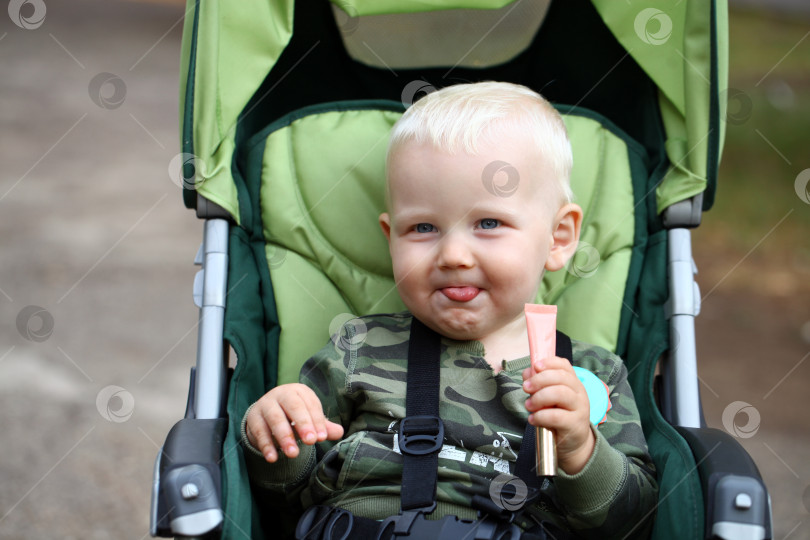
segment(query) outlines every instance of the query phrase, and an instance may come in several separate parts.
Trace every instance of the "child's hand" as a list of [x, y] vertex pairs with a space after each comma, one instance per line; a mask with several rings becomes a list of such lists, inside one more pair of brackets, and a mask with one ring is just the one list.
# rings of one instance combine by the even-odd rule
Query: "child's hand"
[[277, 447], [289, 458], [297, 457], [299, 453], [293, 430], [293, 425], [298, 436], [304, 443], [310, 445], [327, 440], [337, 440], [343, 436], [343, 427], [326, 419], [319, 399], [310, 388], [302, 384], [294, 383], [278, 386], [269, 391], [253, 405], [247, 417], [246, 432], [251, 445], [260, 450], [268, 462], [275, 462], [278, 458]]
[[590, 404], [585, 388], [577, 377], [569, 361], [556, 356], [536, 361], [523, 372], [523, 389], [530, 395], [525, 404], [529, 414], [529, 422], [533, 425], [550, 429], [555, 431], [558, 463], [561, 469], [571, 475], [578, 473], [589, 460], [595, 445], [595, 437], [591, 429], [589, 420]]

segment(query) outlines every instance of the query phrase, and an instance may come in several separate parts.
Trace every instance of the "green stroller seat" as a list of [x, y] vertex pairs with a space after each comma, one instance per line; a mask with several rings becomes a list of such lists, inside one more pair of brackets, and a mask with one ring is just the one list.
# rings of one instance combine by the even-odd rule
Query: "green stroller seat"
[[[712, 203], [723, 136], [726, 12], [723, 1], [654, 3], [643, 6], [603, 0], [514, 1], [503, 0], [361, 1], [248, 0], [217, 2], [188, 0], [181, 81], [184, 201], [205, 223], [194, 295], [200, 308], [198, 359], [192, 372], [186, 413], [169, 434], [155, 464], [151, 528], [152, 536], [244, 538], [284, 538], [295, 519], [254, 494], [247, 477], [239, 426], [246, 408], [273, 386], [297, 380], [300, 367], [349, 317], [404, 310], [394, 285], [387, 245], [376, 220], [384, 208], [384, 157], [389, 129], [409, 104], [433, 89], [461, 82], [499, 79], [531, 86], [553, 102], [565, 119], [574, 154], [572, 188], [585, 213], [580, 247], [567, 269], [545, 275], [537, 302], [559, 305], [559, 328], [574, 337], [616, 351], [627, 365], [660, 487], [652, 538], [771, 538], [768, 492], [752, 460], [729, 434], [705, 427], [700, 405], [693, 323], [699, 309], [689, 233]], [[229, 369], [228, 348], [235, 352], [235, 368]]]

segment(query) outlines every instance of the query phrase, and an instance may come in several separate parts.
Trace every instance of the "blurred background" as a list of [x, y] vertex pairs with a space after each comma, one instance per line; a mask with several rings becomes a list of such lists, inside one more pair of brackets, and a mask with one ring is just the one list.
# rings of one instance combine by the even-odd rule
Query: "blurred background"
[[805, 413], [810, 403], [810, 256], [810, 151], [810, 2], [735, 0], [730, 1], [730, 72], [725, 150], [722, 158], [716, 203], [693, 236], [703, 310], [697, 321], [699, 370], [704, 410], [708, 424], [737, 435], [762, 472], [772, 498], [776, 539], [810, 539], [810, 421]]
[[[180, 150], [178, 130], [178, 81], [180, 42], [185, 6], [177, 1], [78, 0], [57, 2], [10, 0], [7, 14], [0, 13], [0, 414], [0, 539], [79, 538], [146, 539], [153, 462], [168, 430], [184, 411], [188, 372], [195, 358], [197, 309], [191, 303], [192, 262], [203, 232], [199, 221], [182, 205], [180, 189], [169, 169]], [[731, 0], [731, 60], [727, 136], [716, 203], [693, 236], [703, 302], [697, 328], [701, 392], [708, 424], [733, 433], [754, 458], [768, 485], [773, 501], [776, 539], [810, 539], [810, 358], [810, 150], [810, 5], [803, 0]]]

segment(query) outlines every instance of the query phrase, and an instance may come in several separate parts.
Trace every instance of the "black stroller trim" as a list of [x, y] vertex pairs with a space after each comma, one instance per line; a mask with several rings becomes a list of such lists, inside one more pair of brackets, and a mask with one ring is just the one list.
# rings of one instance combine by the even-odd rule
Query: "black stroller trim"
[[[189, 54], [188, 72], [186, 80], [184, 106], [183, 116], [186, 120], [182, 126], [182, 137], [181, 146], [184, 153], [193, 155], [194, 151], [193, 138], [193, 111], [196, 67], [196, 47], [199, 23], [199, 0], [196, 0], [192, 25], [192, 44]], [[198, 197], [196, 191], [191, 189], [186, 189], [186, 179], [194, 179], [193, 163], [184, 162], [182, 168], [182, 175], [184, 187], [183, 192], [183, 197], [186, 208], [197, 208]]]
[[179, 534], [186, 536], [198, 536], [220, 528], [223, 520], [223, 513], [221, 509], [221, 480], [220, 463], [227, 424], [227, 419], [203, 419], [185, 418], [173, 426], [156, 461], [155, 470], [156, 475], [153, 496], [153, 515], [157, 516], [151, 525], [151, 536]]
[[728, 433], [712, 428], [699, 428], [677, 427], [677, 431], [684, 437], [694, 453], [697, 464], [707, 508], [707, 515], [714, 519], [706, 521], [705, 538], [747, 539], [760, 540], [772, 537], [770, 509], [770, 502], [765, 485], [755, 464], [739, 443]]
[[717, 27], [717, 0], [712, 0], [710, 10], [711, 22], [711, 57], [710, 82], [712, 90], [710, 94], [709, 151], [707, 162], [707, 186], [702, 199], [701, 209], [708, 210], [713, 205], [719, 168], [720, 144], [720, 114], [718, 72]]

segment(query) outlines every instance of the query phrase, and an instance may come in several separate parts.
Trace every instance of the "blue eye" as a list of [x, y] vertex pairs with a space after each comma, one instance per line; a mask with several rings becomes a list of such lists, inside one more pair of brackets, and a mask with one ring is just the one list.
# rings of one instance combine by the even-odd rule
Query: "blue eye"
[[498, 227], [500, 223], [497, 219], [489, 218], [481, 219], [480, 226], [483, 229], [493, 229]]
[[415, 231], [419, 233], [427, 233], [434, 232], [435, 228], [432, 224], [428, 223], [420, 223], [415, 226]]

